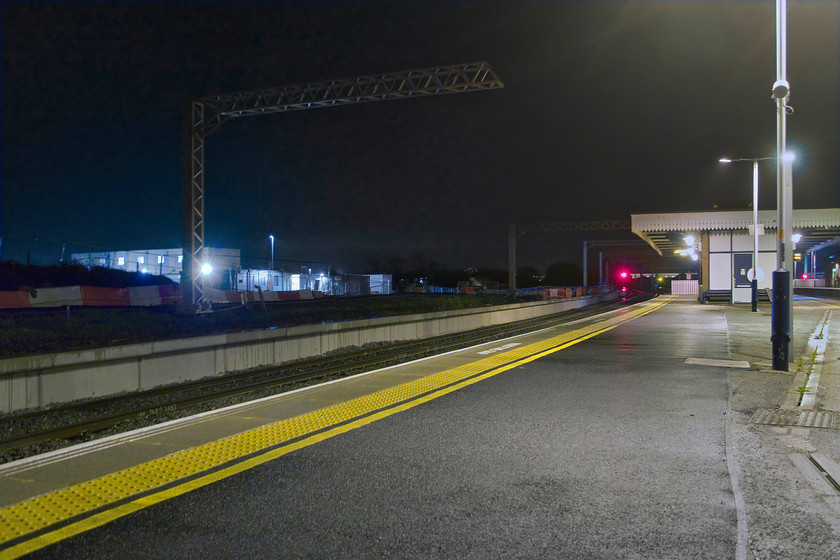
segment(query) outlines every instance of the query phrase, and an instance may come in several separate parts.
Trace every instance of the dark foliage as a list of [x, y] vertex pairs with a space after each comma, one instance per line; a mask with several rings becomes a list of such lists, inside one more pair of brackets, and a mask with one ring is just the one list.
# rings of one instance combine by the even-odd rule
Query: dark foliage
[[545, 285], [552, 286], [577, 286], [581, 284], [582, 276], [581, 268], [575, 264], [564, 262], [559, 262], [549, 265], [546, 271]]
[[32, 288], [41, 288], [71, 286], [113, 287], [129, 287], [153, 285], [172, 284], [171, 280], [166, 277], [140, 273], [97, 267], [89, 269], [84, 266], [76, 264], [64, 264], [49, 266], [26, 265], [12, 260], [0, 262], [0, 291], [13, 291]]
[[0, 357], [7, 357], [83, 349], [221, 333], [334, 322], [373, 317], [452, 310], [510, 303], [509, 299], [500, 295], [416, 295], [393, 297], [386, 296], [355, 299], [330, 298], [308, 302], [276, 304], [264, 310], [259, 305], [199, 315], [178, 313], [174, 308], [71, 308], [32, 310], [0, 311]]

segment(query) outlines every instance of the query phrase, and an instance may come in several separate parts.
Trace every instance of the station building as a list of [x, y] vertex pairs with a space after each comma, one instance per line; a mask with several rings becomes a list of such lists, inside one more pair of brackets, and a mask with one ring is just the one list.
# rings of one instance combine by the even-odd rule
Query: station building
[[294, 272], [260, 269], [246, 269], [238, 270], [236, 276], [236, 283], [233, 289], [243, 292], [260, 290], [264, 292], [309, 290], [329, 295], [343, 296], [384, 295], [390, 294], [392, 290], [392, 278], [390, 274], [350, 274], [334, 275], [326, 271], [314, 271], [308, 267], [301, 267], [299, 272]]
[[[392, 278], [390, 274], [333, 275], [326, 269], [318, 271], [304, 265], [295, 271], [260, 269], [242, 269], [239, 249], [225, 249], [205, 247], [208, 262], [213, 266], [213, 271], [205, 280], [208, 286], [244, 292], [255, 291], [272, 292], [309, 290], [329, 295], [345, 296], [382, 295], [392, 293]], [[183, 251], [179, 248], [169, 249], [152, 249], [82, 253], [72, 253], [73, 262], [89, 267], [101, 267], [164, 276], [180, 284], [183, 267]]]
[[[700, 279], [695, 284], [694, 292], [700, 296], [709, 292], [728, 295], [730, 303], [749, 303], [751, 299], [751, 284], [749, 272], [754, 263], [753, 211], [743, 211], [646, 214], [631, 214], [631, 230], [644, 240], [661, 256], [681, 254], [690, 259], [696, 257]], [[794, 209], [792, 216], [795, 269], [793, 273], [795, 287], [838, 287], [840, 283], [840, 208], [828, 209]], [[777, 210], [758, 211], [758, 289], [769, 291], [772, 287], [772, 273], [776, 268]]]
[[[89, 267], [101, 266], [100, 267], [165, 276], [176, 283], [180, 283], [183, 266], [183, 251], [180, 247], [169, 249], [148, 249], [84, 253], [73, 253], [71, 257], [73, 262]], [[204, 250], [215, 271], [216, 284], [220, 284], [226, 279], [229, 283], [232, 271], [239, 269], [241, 260], [239, 249], [232, 249], [205, 247]]]

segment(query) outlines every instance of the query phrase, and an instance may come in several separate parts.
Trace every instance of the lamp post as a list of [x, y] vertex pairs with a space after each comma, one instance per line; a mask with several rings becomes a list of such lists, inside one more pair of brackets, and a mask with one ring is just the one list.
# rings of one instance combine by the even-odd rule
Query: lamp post
[[758, 265], [758, 161], [763, 160], [772, 159], [772, 157], [764, 157], [760, 158], [721, 158], [719, 161], [723, 163], [730, 163], [740, 161], [753, 161], [753, 255], [753, 277], [751, 280], [751, 309], [754, 313], [758, 310], [757, 301]]
[[274, 241], [275, 239], [273, 235], [269, 235], [270, 242], [271, 246], [271, 255], [270, 266], [270, 270], [274, 270]]
[[791, 271], [792, 255], [789, 247], [792, 231], [792, 173], [790, 160], [786, 153], [786, 116], [791, 109], [788, 105], [790, 86], [786, 74], [787, 0], [776, 0], [776, 62], [777, 78], [772, 87], [771, 99], [775, 102], [777, 117], [777, 267], [773, 274], [773, 301], [771, 317], [771, 332], [773, 367], [774, 370], [788, 371], [790, 359], [790, 344], [793, 334], [793, 316]]

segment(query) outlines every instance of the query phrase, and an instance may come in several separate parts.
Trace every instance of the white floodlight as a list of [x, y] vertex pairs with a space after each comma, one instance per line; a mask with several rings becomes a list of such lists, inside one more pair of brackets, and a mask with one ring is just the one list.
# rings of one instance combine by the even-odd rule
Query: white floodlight
[[202, 274], [206, 275], [210, 275], [213, 271], [213, 266], [209, 263], [206, 263], [202, 264], [201, 269]]

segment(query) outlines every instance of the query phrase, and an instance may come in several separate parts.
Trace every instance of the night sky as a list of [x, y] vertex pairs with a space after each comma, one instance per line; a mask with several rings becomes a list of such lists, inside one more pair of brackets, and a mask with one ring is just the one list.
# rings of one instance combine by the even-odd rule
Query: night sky
[[[775, 78], [775, 2], [652, 1], [630, 2], [551, 2], [85, 2], [4, 2], [2, 9], [2, 259], [25, 261], [27, 249], [39, 264], [57, 263], [63, 242], [67, 252], [173, 247], [182, 246], [181, 151], [182, 106], [186, 100], [211, 94], [482, 60], [493, 65], [505, 89], [303, 111], [229, 121], [207, 140], [206, 239], [209, 246], [240, 248], [244, 259], [268, 264], [270, 234], [276, 235], [276, 260], [326, 261], [341, 272], [362, 272], [372, 255], [433, 261], [457, 268], [506, 267], [508, 223], [626, 219], [633, 213], [750, 208], [751, 165], [719, 165], [720, 156], [750, 157], [774, 155], [776, 118], [770, 90]], [[836, 1], [788, 1], [788, 73], [795, 112], [788, 120], [788, 143], [798, 156], [794, 171], [795, 208], [840, 207], [838, 90], [840, 6]], [[581, 241], [615, 234], [532, 234], [521, 239], [519, 264], [543, 268], [554, 261], [579, 261]], [[775, 208], [775, 164], [762, 163], [760, 209]]]

